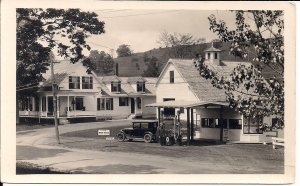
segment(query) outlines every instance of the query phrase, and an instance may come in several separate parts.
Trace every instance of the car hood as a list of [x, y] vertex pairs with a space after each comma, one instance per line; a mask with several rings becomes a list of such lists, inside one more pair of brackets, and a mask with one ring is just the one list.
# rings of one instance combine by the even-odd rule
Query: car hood
[[124, 128], [121, 130], [133, 130], [133, 128]]

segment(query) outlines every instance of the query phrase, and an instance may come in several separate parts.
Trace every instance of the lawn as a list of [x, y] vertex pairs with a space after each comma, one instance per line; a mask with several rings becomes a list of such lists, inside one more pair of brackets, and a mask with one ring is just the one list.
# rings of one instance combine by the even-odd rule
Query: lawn
[[22, 124], [17, 124], [16, 126], [16, 130], [17, 132], [22, 131], [32, 130], [36, 129], [47, 128], [54, 127], [54, 124], [42, 124], [34, 123], [30, 124], [26, 123], [20, 123]]
[[[182, 159], [184, 161], [192, 161], [201, 163], [209, 161], [209, 162], [213, 162], [218, 165], [229, 165], [236, 168], [237, 171], [246, 169], [242, 173], [283, 173], [284, 169], [284, 149], [273, 150], [272, 145], [254, 144], [221, 144], [205, 141], [199, 141], [191, 146], [161, 146], [157, 143], [145, 143], [141, 140], [137, 140], [130, 142], [106, 141], [104, 136], [97, 136], [97, 129], [91, 129], [89, 130], [85, 130], [67, 133], [63, 134], [62, 137], [67, 137], [69, 141], [63, 144], [65, 147], [101, 151], [134, 153], [142, 155], [155, 155]], [[112, 136], [115, 136], [122, 127], [112, 127], [110, 128]]]
[[64, 172], [52, 170], [51, 168], [47, 167], [42, 167], [31, 163], [25, 162], [17, 162], [16, 165], [16, 174], [71, 174], [68, 172]]

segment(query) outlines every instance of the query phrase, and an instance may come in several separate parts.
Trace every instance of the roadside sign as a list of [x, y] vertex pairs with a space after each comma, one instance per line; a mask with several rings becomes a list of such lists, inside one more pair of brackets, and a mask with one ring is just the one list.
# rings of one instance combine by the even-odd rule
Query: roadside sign
[[106, 140], [111, 141], [115, 139], [114, 137], [106, 137]]
[[98, 135], [105, 136], [109, 136], [110, 134], [110, 130], [104, 129], [98, 129]]

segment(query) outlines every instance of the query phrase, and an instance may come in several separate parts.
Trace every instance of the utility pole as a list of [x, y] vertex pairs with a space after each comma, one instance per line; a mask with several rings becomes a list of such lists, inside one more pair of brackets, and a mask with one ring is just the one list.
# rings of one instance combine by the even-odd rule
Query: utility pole
[[53, 59], [51, 59], [51, 69], [52, 83], [52, 87], [53, 99], [54, 115], [55, 132], [56, 136], [56, 140], [59, 145], [60, 143], [59, 132], [58, 127], [57, 110], [57, 104], [56, 91], [57, 85], [55, 81], [54, 74]]

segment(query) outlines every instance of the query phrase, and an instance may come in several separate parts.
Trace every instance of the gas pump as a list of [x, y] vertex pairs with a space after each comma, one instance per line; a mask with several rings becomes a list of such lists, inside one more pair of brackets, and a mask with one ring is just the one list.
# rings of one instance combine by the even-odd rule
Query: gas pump
[[182, 140], [181, 131], [180, 115], [180, 110], [178, 110], [174, 118], [174, 137], [176, 144], [180, 145]]

